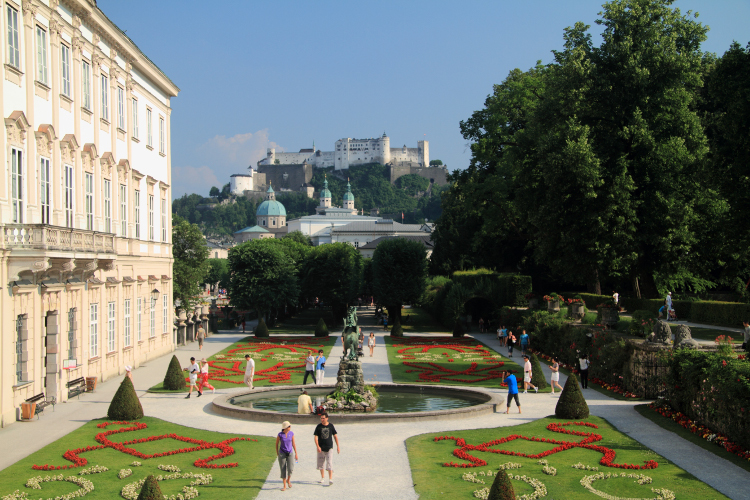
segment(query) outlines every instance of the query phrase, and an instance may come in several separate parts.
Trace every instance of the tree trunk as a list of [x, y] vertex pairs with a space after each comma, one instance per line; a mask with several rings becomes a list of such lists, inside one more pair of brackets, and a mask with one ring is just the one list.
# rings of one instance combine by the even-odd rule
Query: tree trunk
[[587, 292], [592, 293], [598, 295], [602, 295], [601, 284], [599, 278], [598, 270], [594, 270], [592, 280], [587, 283]]
[[633, 285], [633, 289], [635, 294], [638, 299], [642, 298], [639, 283], [639, 279], [636, 275], [636, 277], [633, 277], [632, 281]]
[[641, 293], [644, 298], [659, 298], [659, 294], [656, 286], [655, 281], [651, 272], [640, 272], [640, 278], [639, 282]]

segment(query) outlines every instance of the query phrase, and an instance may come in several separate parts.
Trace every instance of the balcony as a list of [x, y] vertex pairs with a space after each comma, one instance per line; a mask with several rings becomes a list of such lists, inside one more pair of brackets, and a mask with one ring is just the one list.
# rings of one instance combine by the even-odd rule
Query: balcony
[[115, 252], [115, 235], [111, 233], [102, 233], [85, 230], [38, 224], [4, 224], [2, 228], [2, 247], [8, 249], [29, 249], [49, 251], [63, 251], [114, 254]]

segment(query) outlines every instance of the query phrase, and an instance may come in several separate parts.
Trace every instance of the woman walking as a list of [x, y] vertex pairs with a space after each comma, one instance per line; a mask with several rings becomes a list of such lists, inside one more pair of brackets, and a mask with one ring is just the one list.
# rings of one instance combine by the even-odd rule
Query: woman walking
[[588, 357], [588, 355], [584, 354], [579, 358], [581, 382], [582, 389], [587, 389], [588, 385], [588, 372], [590, 364]]
[[[281, 476], [283, 484], [281, 491], [285, 491], [287, 488], [292, 488], [291, 479], [295, 461], [299, 459], [296, 448], [296, 443], [294, 438], [294, 434], [291, 430], [291, 425], [287, 420], [282, 423], [282, 431], [277, 436], [275, 446], [281, 472]], [[294, 451], [294, 460], [292, 460], [292, 451]]]
[[508, 331], [508, 356], [512, 358], [514, 342], [515, 343], [516, 342], [516, 338], [512, 331]]
[[556, 393], [555, 392], [555, 384], [562, 392], [562, 388], [559, 383], [559, 368], [560, 366], [558, 357], [553, 357], [553, 362], [550, 368], [552, 372], [551, 377], [551, 383], [550, 383], [552, 390], [552, 394]]
[[208, 382], [209, 370], [209, 366], [206, 358], [203, 358], [200, 363], [201, 363], [201, 370], [200, 375], [201, 379], [200, 383], [201, 391], [205, 387], [209, 389], [214, 393], [216, 389]]
[[373, 357], [373, 355], [375, 344], [375, 337], [374, 332], [371, 332], [368, 339], [368, 346], [370, 350], [370, 357]]

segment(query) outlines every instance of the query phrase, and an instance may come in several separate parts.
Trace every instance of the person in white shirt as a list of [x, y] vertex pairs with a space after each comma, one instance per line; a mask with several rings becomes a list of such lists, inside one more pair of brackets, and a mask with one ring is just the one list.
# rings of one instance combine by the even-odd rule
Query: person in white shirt
[[618, 306], [619, 304], [619, 294], [615, 291], [613, 291], [613, 295], [612, 295], [615, 306]]
[[246, 367], [244, 377], [244, 383], [248, 385], [251, 390], [254, 389], [253, 382], [255, 367], [255, 363], [253, 358], [247, 353], [245, 356], [246, 363]]
[[528, 355], [524, 354], [523, 357], [525, 361], [524, 364], [524, 394], [526, 394], [528, 387], [532, 387], [538, 394], [538, 387], [534, 386], [531, 382], [532, 374], [532, 366], [529, 359]]
[[198, 393], [198, 397], [202, 396], [202, 392], [200, 388], [197, 383], [198, 376], [201, 370], [194, 357], [191, 357], [190, 360], [191, 363], [189, 367], [185, 369], [189, 374], [190, 387], [189, 388], [189, 394], [185, 397], [190, 399], [193, 388], [194, 386]]
[[671, 292], [668, 292], [668, 293], [665, 300], [667, 307], [666, 316], [666, 320], [669, 321], [670, 320], [670, 316], [669, 312], [673, 309]]
[[316, 384], [315, 369], [315, 359], [313, 355], [313, 351], [309, 351], [306, 361], [305, 373], [303, 381], [304, 386], [307, 382], [308, 375], [312, 377], [313, 384]]
[[558, 357], [553, 357], [553, 362], [550, 368], [551, 372], [552, 372], [551, 376], [551, 380], [552, 394], [555, 394], [555, 385], [560, 389], [560, 393], [564, 388], [559, 384], [559, 375], [560, 375], [559, 371], [560, 365]]
[[581, 384], [583, 389], [587, 389], [588, 385], [588, 371], [590, 364], [587, 355], [583, 354], [579, 359], [580, 368]]

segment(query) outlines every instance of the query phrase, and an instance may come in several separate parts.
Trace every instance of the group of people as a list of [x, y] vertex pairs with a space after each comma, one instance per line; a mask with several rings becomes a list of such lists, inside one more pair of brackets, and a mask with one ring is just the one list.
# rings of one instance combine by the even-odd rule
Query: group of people
[[198, 397], [203, 396], [203, 389], [209, 389], [213, 392], [215, 392], [215, 388], [208, 382], [209, 366], [208, 361], [204, 358], [200, 360], [199, 365], [196, 361], [195, 357], [190, 357], [190, 365], [183, 370], [189, 373], [189, 391], [186, 397], [190, 399], [194, 386], [198, 393]]
[[[333, 484], [332, 477], [333, 449], [334, 439], [336, 446], [336, 452], [340, 454], [340, 444], [336, 429], [329, 421], [328, 414], [324, 412], [320, 414], [320, 422], [316, 427], [313, 434], [317, 457], [317, 467], [321, 475], [320, 484], [325, 484], [325, 471], [328, 470], [328, 482], [329, 486]], [[285, 420], [282, 424], [282, 429], [277, 436], [276, 443], [276, 451], [280, 467], [280, 471], [283, 484], [281, 491], [292, 488], [291, 478], [295, 464], [298, 460], [298, 453], [294, 433], [291, 429], [291, 423]], [[294, 459], [291, 458], [294, 453]]]
[[521, 336], [516, 336], [512, 331], [508, 330], [505, 326], [501, 325], [497, 332], [497, 336], [500, 346], [507, 347], [508, 349], [508, 357], [513, 357], [513, 347], [520, 348], [522, 357], [529, 346], [530, 338], [524, 329], [520, 335]]
[[303, 385], [307, 384], [308, 376], [312, 376], [313, 384], [322, 385], [325, 372], [325, 367], [326, 359], [324, 355], [324, 351], [322, 349], [318, 351], [317, 356], [314, 355], [314, 351], [310, 350], [306, 359], [305, 373], [303, 381]]

